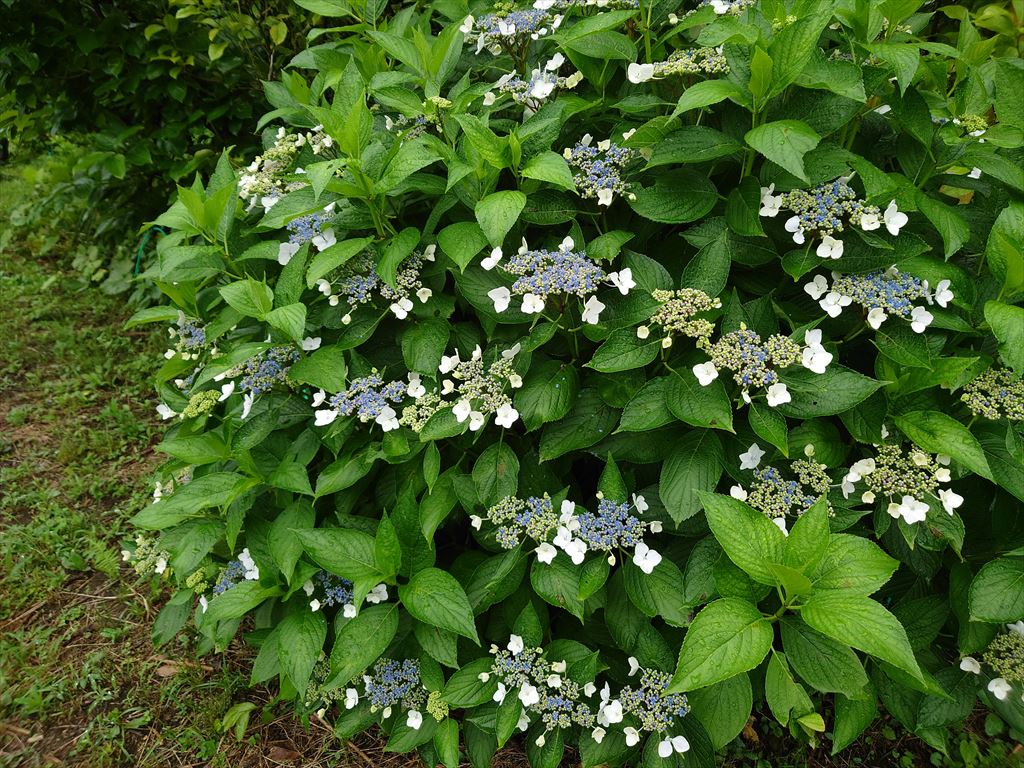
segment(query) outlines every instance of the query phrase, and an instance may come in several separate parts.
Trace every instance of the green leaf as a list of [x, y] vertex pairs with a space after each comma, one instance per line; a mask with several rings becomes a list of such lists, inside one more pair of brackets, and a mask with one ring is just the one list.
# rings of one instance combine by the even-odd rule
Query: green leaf
[[441, 248], [463, 271], [470, 263], [488, 244], [488, 238], [476, 222], [459, 222], [446, 227], [438, 233], [438, 242]]
[[814, 588], [833, 591], [843, 590], [862, 595], [872, 594], [887, 582], [898, 567], [898, 562], [883, 552], [877, 544], [863, 537], [847, 534], [833, 534], [821, 560], [811, 576]]
[[750, 716], [753, 702], [752, 690], [748, 674], [740, 674], [726, 680], [687, 694], [687, 700], [692, 712], [706, 729], [716, 750], [722, 749], [741, 733]]
[[330, 687], [345, 686], [381, 657], [396, 635], [398, 628], [399, 605], [394, 602], [362, 608], [355, 617], [341, 625], [336, 634], [330, 657]]
[[212, 432], [188, 437], [168, 438], [155, 447], [160, 451], [176, 458], [188, 464], [199, 466], [230, 458], [229, 449], [217, 433]]
[[605, 404], [595, 389], [585, 388], [580, 393], [571, 412], [559, 421], [550, 423], [545, 426], [542, 433], [539, 448], [540, 461], [549, 461], [572, 451], [590, 447], [612, 434], [618, 419], [618, 412]]
[[333, 346], [324, 346], [299, 360], [288, 369], [288, 379], [298, 383], [306, 383], [313, 387], [323, 389], [327, 392], [338, 392], [344, 389], [347, 369], [343, 350]]
[[396, 530], [387, 513], [383, 512], [375, 537], [374, 552], [374, 557], [377, 569], [387, 578], [393, 578], [401, 568], [402, 554], [401, 544]]
[[431, 319], [418, 321], [408, 325], [401, 336], [401, 346], [403, 358], [409, 370], [432, 376], [437, 372], [440, 361], [448, 344], [451, 328], [450, 324], [440, 319]]
[[755, 177], [745, 177], [729, 194], [725, 211], [727, 223], [730, 229], [738, 234], [748, 236], [763, 236], [764, 232], [760, 219], [760, 185]]
[[730, 99], [743, 106], [749, 106], [749, 97], [739, 85], [723, 79], [713, 79], [698, 82], [692, 85], [683, 92], [671, 116], [675, 117], [693, 109], [703, 108], [720, 102], [726, 99]]
[[724, 466], [724, 453], [718, 436], [711, 430], [690, 430], [677, 440], [665, 458], [661, 470], [659, 489], [660, 498], [670, 516], [677, 524], [697, 514], [701, 508], [700, 492], [713, 490], [720, 479]]
[[458, 638], [454, 633], [416, 621], [414, 621], [414, 635], [421, 648], [440, 664], [454, 668], [458, 668]]
[[445, 768], [458, 768], [459, 762], [459, 746], [460, 740], [459, 735], [460, 729], [457, 721], [449, 717], [438, 723], [437, 729], [434, 734], [434, 746], [437, 751], [438, 758]]
[[971, 620], [997, 623], [1009, 623], [1024, 618], [1024, 557], [1001, 557], [985, 564], [971, 583], [968, 600], [970, 616]]
[[[683, 590], [683, 576], [678, 567], [668, 559], [664, 559], [647, 575], [629, 560], [623, 566], [623, 581], [626, 591], [634, 605], [650, 618], [660, 616], [670, 625], [684, 627], [689, 623], [689, 613], [690, 607], [680, 600]], [[607, 563], [607, 559], [601, 557], [587, 562]]]
[[657, 338], [642, 340], [637, 337], [635, 328], [622, 328], [612, 332], [602, 345], [598, 348], [586, 366], [604, 373], [609, 373], [630, 370], [647, 365], [656, 358], [661, 348], [661, 340]]
[[244, 315], [263, 320], [273, 308], [273, 291], [267, 286], [248, 277], [247, 279], [234, 282], [219, 288], [219, 293], [230, 306]]
[[327, 633], [327, 624], [322, 612], [311, 612], [303, 605], [297, 613], [290, 614], [281, 622], [277, 629], [278, 653], [282, 670], [294, 687], [300, 691], [305, 691], [314, 667], [320, 655]]
[[414, 227], [406, 227], [389, 241], [377, 265], [377, 271], [383, 281], [393, 289], [396, 287], [396, 278], [399, 265], [412, 254], [420, 240], [420, 231]]
[[654, 146], [653, 152], [648, 162], [647, 169], [665, 165], [694, 164], [713, 160], [739, 152], [743, 148], [735, 139], [714, 129], [701, 126], [686, 126], [670, 134]]
[[546, 151], [530, 158], [520, 172], [523, 177], [547, 182], [569, 191], [575, 191], [575, 184], [572, 173], [565, 159], [560, 155], [551, 151]]
[[332, 573], [354, 582], [380, 580], [381, 575], [376, 565], [375, 544], [374, 538], [366, 533], [352, 529], [333, 528], [310, 530], [294, 530], [308, 555], [322, 567]]
[[999, 353], [1004, 363], [1020, 376], [1024, 374], [1024, 308], [1005, 304], [998, 301], [987, 301], [984, 310], [985, 319], [999, 343]]
[[986, 261], [993, 275], [999, 280], [1007, 295], [1011, 296], [1024, 289], [1024, 206], [1020, 203], [1013, 202], [1001, 211], [990, 231], [986, 243]]
[[902, 43], [878, 42], [863, 45], [867, 50], [889, 65], [895, 73], [901, 92], [905, 92], [913, 80], [921, 60], [921, 56], [917, 45]]
[[896, 426], [919, 447], [927, 452], [947, 454], [965, 467], [987, 479], [992, 480], [993, 476], [980, 443], [961, 423], [946, 414], [936, 411], [915, 411], [895, 418]]
[[824, 374], [817, 374], [802, 367], [783, 370], [781, 377], [786, 384], [792, 397], [791, 402], [778, 406], [779, 412], [786, 416], [803, 419], [834, 415], [848, 410], [863, 401], [885, 384], [839, 365], [829, 365]]
[[549, 565], [534, 560], [530, 573], [530, 580], [536, 594], [551, 605], [565, 610], [583, 621], [583, 601], [579, 598], [581, 569], [572, 563], [568, 556], [560, 552]]
[[779, 95], [789, 85], [794, 82], [818, 51], [818, 41], [824, 29], [832, 19], [832, 3], [817, 2], [808, 8], [808, 14], [787, 25], [772, 39], [768, 49], [773, 63], [771, 86], [768, 96]]
[[507, 234], [519, 218], [526, 204], [527, 198], [522, 192], [506, 190], [494, 193], [480, 200], [475, 207], [475, 215], [480, 228], [493, 247], [500, 247]]
[[709, 526], [728, 557], [740, 568], [755, 580], [763, 584], [774, 586], [779, 582], [770, 565], [783, 563], [785, 538], [781, 531], [763, 514], [731, 496], [699, 492], [700, 501], [704, 507]]
[[411, 175], [438, 160], [439, 157], [435, 150], [427, 145], [422, 138], [401, 142], [397, 152], [378, 181], [375, 186], [377, 192], [386, 193], [394, 189]]
[[676, 671], [668, 687], [667, 692], [684, 692], [703, 688], [754, 668], [762, 661], [771, 648], [774, 633], [771, 625], [754, 605], [736, 598], [724, 598], [710, 603], [695, 617], [684, 638]]
[[905, 323], [899, 324], [887, 324], [875, 332], [874, 345], [888, 358], [901, 365], [932, 370], [938, 360], [933, 337], [916, 333]]
[[807, 575], [811, 574], [818, 566], [826, 553], [830, 539], [827, 500], [825, 495], [817, 501], [797, 520], [785, 541], [782, 563]]
[[522, 705], [517, 695], [506, 695], [504, 699], [498, 706], [495, 717], [495, 731], [499, 748], [503, 746], [517, 729], [519, 720], [522, 714]]
[[341, 458], [331, 464], [321, 472], [317, 479], [315, 495], [319, 498], [351, 487], [357, 482], [368, 474], [372, 466], [372, 460], [368, 461], [364, 455], [360, 454], [355, 456]]
[[268, 540], [268, 548], [272, 558], [286, 580], [290, 584], [297, 563], [303, 552], [302, 543], [294, 532], [295, 529], [312, 529], [315, 523], [315, 513], [308, 501], [298, 501], [292, 503], [279, 514], [271, 526], [271, 534]]
[[802, 606], [800, 615], [804, 622], [812, 628], [832, 638], [885, 661], [921, 681], [923, 676], [912, 651], [905, 630], [898, 620], [880, 604], [867, 597], [843, 591], [815, 591]]
[[947, 260], [968, 242], [970, 235], [970, 231], [967, 221], [955, 208], [948, 206], [929, 197], [922, 191], [918, 191], [916, 198], [917, 207], [929, 220], [941, 235], [945, 248], [944, 255]]
[[266, 317], [266, 322], [273, 327], [281, 331], [294, 341], [300, 342], [305, 338], [306, 306], [301, 303], [295, 303], [272, 310]]
[[279, 586], [267, 587], [255, 581], [245, 581], [218, 595], [209, 601], [208, 609], [202, 617], [204, 622], [217, 622], [241, 618], [269, 598], [277, 596], [282, 592]]
[[628, 203], [636, 213], [650, 221], [674, 224], [687, 223], [699, 220], [712, 210], [717, 200], [717, 191], [705, 175], [681, 170], [677, 170], [658, 177], [652, 186], [637, 188]]
[[748, 420], [752, 429], [757, 436], [779, 449], [782, 454], [788, 458], [789, 454], [788, 443], [788, 431], [785, 417], [778, 410], [758, 401], [754, 401], [749, 405]]
[[703, 291], [710, 296], [716, 296], [724, 290], [727, 284], [733, 257], [732, 243], [728, 232], [724, 229], [722, 234], [703, 247], [685, 266], [681, 279], [682, 285]]
[[202, 476], [179, 488], [169, 497], [164, 498], [148, 506], [131, 518], [131, 524], [142, 529], [159, 530], [176, 525], [189, 518], [200, 517], [205, 509], [222, 506], [227, 504], [256, 482], [239, 474], [231, 472], [218, 472]]
[[879, 711], [873, 688], [869, 683], [869, 693], [864, 699], [852, 699], [841, 694], [837, 695], [835, 699], [835, 722], [834, 726], [832, 755], [836, 754], [854, 742], [877, 717]]
[[480, 680], [479, 675], [485, 672], [490, 673], [492, 668], [492, 660], [488, 657], [474, 660], [452, 674], [442, 692], [442, 697], [450, 707], [467, 709], [489, 702], [496, 691], [498, 680], [493, 674], [486, 682]]
[[732, 433], [732, 405], [721, 381], [716, 380], [707, 386], [701, 386], [691, 370], [687, 369], [681, 372], [675, 371], [668, 377], [669, 381], [665, 395], [668, 409], [677, 419], [693, 426], [722, 429]]
[[765, 679], [765, 698], [774, 717], [784, 726], [789, 724], [791, 715], [795, 718], [813, 711], [813, 706], [806, 692], [800, 684], [796, 682], [789, 670], [783, 654], [774, 651], [771, 656], [767, 667]]
[[468, 114], [457, 114], [455, 119], [464, 132], [469, 143], [476, 152], [490, 165], [499, 169], [509, 167], [509, 141], [507, 137], [500, 138], [478, 117]]
[[496, 442], [487, 447], [479, 456], [473, 466], [472, 475], [478, 498], [484, 507], [489, 507], [506, 497], [515, 496], [518, 484], [520, 462], [511, 447], [503, 442]]
[[849, 646], [838, 642], [812, 629], [797, 617], [784, 617], [780, 622], [782, 642], [789, 662], [798, 675], [817, 691], [841, 693], [851, 698], [859, 698], [868, 684], [868, 677], [859, 659]]
[[467, 638], [480, 645], [471, 608], [465, 592], [459, 583], [451, 574], [436, 568], [426, 568], [413, 575], [408, 584], [399, 587], [399, 598], [406, 609], [415, 618], [424, 623], [445, 629]]
[[317, 280], [326, 276], [332, 271], [366, 249], [374, 240], [370, 237], [354, 239], [338, 242], [317, 254], [310, 263], [306, 273], [306, 279], [307, 287], [311, 289], [316, 285]]
[[673, 422], [674, 418], [667, 405], [667, 392], [669, 381], [667, 375], [647, 380], [625, 405], [617, 432], [635, 432], [652, 430]]
[[156, 307], [149, 307], [136, 311], [125, 323], [122, 329], [127, 330], [143, 324], [158, 322], [176, 322], [179, 315], [179, 310], [173, 306], [160, 306]]
[[546, 360], [532, 366], [521, 388], [515, 392], [514, 403], [527, 430], [532, 431], [549, 422], [557, 421], [568, 414], [575, 402], [579, 392], [579, 376], [575, 366], [555, 360]]
[[818, 145], [820, 137], [812, 128], [798, 120], [782, 120], [761, 125], [747, 132], [745, 139], [748, 145], [770, 160], [800, 179], [806, 182], [810, 181], [805, 170], [803, 159], [806, 154]]

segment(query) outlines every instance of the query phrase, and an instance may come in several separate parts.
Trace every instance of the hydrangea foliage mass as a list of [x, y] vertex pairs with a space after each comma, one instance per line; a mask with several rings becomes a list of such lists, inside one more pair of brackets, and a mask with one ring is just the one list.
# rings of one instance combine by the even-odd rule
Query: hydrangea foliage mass
[[523, 739], [534, 768], [556, 766], [570, 747], [586, 765], [714, 765], [714, 753], [738, 735], [755, 708], [805, 742], [845, 749], [883, 709], [937, 749], [980, 700], [1024, 732], [1024, 307], [1023, 66], [963, 12], [911, 1], [797, 0], [670, 2], [539, 0], [532, 5], [439, 2], [401, 7], [308, 0], [299, 4], [332, 19], [269, 89], [275, 107], [260, 120], [264, 149], [186, 187], [157, 223], [170, 231], [146, 274], [168, 298], [131, 321], [169, 323], [168, 350], [157, 380], [168, 461], [124, 557], [176, 589], [155, 628], [161, 642], [192, 622], [210, 651], [240, 637], [257, 648], [252, 681], [277, 681], [282, 697], [348, 736], [378, 723], [395, 751], [419, 750], [430, 763], [485, 765], [508, 739]]

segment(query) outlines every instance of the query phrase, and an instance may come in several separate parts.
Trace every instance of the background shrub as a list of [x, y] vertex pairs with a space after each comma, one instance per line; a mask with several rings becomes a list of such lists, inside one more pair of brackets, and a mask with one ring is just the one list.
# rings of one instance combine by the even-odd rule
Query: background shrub
[[340, 17], [336, 28], [269, 88], [261, 153], [236, 170], [224, 155], [210, 178], [188, 185], [156, 223], [170, 230], [147, 274], [171, 303], [142, 311], [131, 322], [170, 322], [170, 346], [157, 382], [168, 430], [160, 449], [170, 457], [125, 558], [177, 587], [155, 628], [161, 642], [193, 619], [209, 650], [224, 648], [240, 629], [259, 649], [252, 680], [278, 679], [282, 697], [332, 723], [343, 737], [379, 723], [395, 751], [419, 749], [429, 762], [457, 765], [461, 743], [475, 766], [521, 730], [532, 766], [556, 766], [570, 745], [587, 765], [714, 764], [714, 751], [736, 738], [756, 705], [806, 743], [846, 747], [884, 710], [939, 751], [980, 700], [1024, 732], [1024, 602], [1022, 302], [1024, 68], [989, 9], [923, 10], [921, 2], [736, 2], [591, 5], [541, 1], [538, 8], [475, 8], [452, 2], [396, 7], [302, 0], [312, 12]]
[[[45, 6], [21, 0], [3, 0], [4, 25], [0, 33], [0, 139], [6, 148], [12, 141], [17, 154], [48, 153], [48, 172], [41, 179], [40, 195], [29, 206], [34, 226], [58, 217], [63, 227], [80, 233], [99, 246], [138, 245], [136, 230], [166, 207], [174, 191], [173, 183], [201, 170], [210, 171], [221, 152], [233, 147], [243, 154], [255, 150], [253, 125], [263, 99], [261, 80], [272, 79], [302, 45], [310, 16], [290, 3], [271, 0], [240, 4], [210, 0], [144, 0], [128, 3], [71, 2]], [[133, 254], [121, 253], [117, 259], [103, 258], [101, 278], [131, 262]], [[106, 287], [125, 290], [128, 281], [122, 276]], [[84, 268], [91, 262], [87, 257], [82, 266], [86, 278], [97, 274]]]

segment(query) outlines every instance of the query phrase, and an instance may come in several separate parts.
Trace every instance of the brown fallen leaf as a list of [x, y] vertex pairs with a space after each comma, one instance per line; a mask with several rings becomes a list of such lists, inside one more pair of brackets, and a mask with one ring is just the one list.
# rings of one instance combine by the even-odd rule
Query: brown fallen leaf
[[274, 746], [268, 751], [267, 755], [268, 759], [277, 762], [290, 762], [298, 759], [301, 757], [300, 753], [294, 750], [279, 746]]
[[742, 733], [742, 738], [746, 741], [757, 746], [760, 742], [760, 738], [750, 722], [748, 722], [744, 727]]
[[178, 666], [172, 663], [166, 663], [157, 668], [156, 673], [159, 677], [166, 678], [170, 677], [178, 673], [180, 669]]

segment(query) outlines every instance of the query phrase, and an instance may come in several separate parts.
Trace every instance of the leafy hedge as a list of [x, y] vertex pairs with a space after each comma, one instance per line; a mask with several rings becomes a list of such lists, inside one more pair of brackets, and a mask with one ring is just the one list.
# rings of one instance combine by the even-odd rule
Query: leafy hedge
[[160, 642], [193, 619], [207, 650], [224, 648], [239, 631], [258, 648], [252, 682], [275, 680], [301, 713], [317, 712], [344, 737], [379, 723], [392, 748], [455, 767], [461, 744], [475, 767], [521, 730], [532, 766], [557, 766], [566, 746], [579, 750], [584, 765], [714, 765], [714, 751], [736, 738], [756, 706], [804, 741], [844, 749], [884, 710], [938, 750], [980, 700], [1024, 733], [1024, 346], [1023, 65], [986, 10], [927, 9], [912, 0], [714, 1], [702, 4], [540, 1], [533, 7], [471, 8], [452, 0], [399, 8], [304, 0], [303, 7], [338, 18], [337, 27], [270, 88], [261, 154], [238, 170], [224, 158], [204, 185], [198, 178], [156, 222], [169, 230], [148, 273], [171, 303], [137, 313], [131, 323], [170, 321], [170, 347], [158, 378], [167, 456], [154, 502], [133, 519], [142, 532], [124, 554], [142, 573], [157, 571], [178, 590], [156, 622]]

